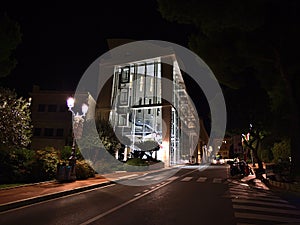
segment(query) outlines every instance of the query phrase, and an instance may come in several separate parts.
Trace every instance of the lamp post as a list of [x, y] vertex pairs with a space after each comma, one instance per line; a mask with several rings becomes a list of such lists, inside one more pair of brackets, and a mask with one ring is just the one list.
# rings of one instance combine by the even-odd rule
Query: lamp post
[[68, 109], [72, 114], [73, 127], [72, 148], [71, 155], [69, 158], [69, 166], [71, 166], [71, 172], [70, 179], [72, 180], [76, 180], [76, 172], [75, 168], [76, 164], [76, 150], [75, 146], [76, 144], [75, 140], [78, 139], [80, 139], [82, 135], [84, 118], [85, 117], [88, 110], [88, 105], [84, 103], [82, 105], [82, 109], [81, 107], [82, 113], [83, 114], [79, 114], [78, 112], [75, 113], [72, 108], [73, 108], [75, 104], [75, 100], [72, 96], [67, 99], [67, 103]]

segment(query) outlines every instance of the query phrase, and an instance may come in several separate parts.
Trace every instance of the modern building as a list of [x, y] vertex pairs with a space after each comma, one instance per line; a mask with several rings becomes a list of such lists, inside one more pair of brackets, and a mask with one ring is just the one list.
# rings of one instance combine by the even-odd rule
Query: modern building
[[[156, 154], [157, 159], [163, 161], [167, 167], [188, 162], [193, 156], [201, 161], [201, 153], [198, 153], [198, 143], [207, 143], [208, 139], [199, 141], [199, 132], [200, 122], [195, 108], [187, 93], [182, 74], [175, 55], [170, 49], [166, 49], [165, 54], [158, 55], [145, 59], [130, 61], [125, 57], [121, 57], [114, 61], [110, 60], [102, 61], [100, 66], [108, 68], [113, 72], [113, 77], [107, 81], [100, 93], [97, 103], [96, 115], [100, 118], [104, 119], [108, 119], [111, 123], [116, 133], [120, 137], [127, 137], [130, 141], [130, 151], [139, 151], [138, 143], [149, 140], [157, 142], [160, 147]], [[128, 157], [132, 156], [129, 151]]]
[[[120, 141], [125, 136], [130, 142], [124, 161], [133, 156], [132, 152], [146, 150], [139, 148], [141, 142], [151, 141], [157, 143], [159, 149], [155, 151], [155, 158], [162, 161], [166, 167], [182, 164], [188, 162], [199, 163], [204, 162], [208, 155], [207, 147], [208, 136], [202, 121], [198, 117], [197, 111], [188, 95], [183, 78], [183, 72], [179, 67], [176, 57], [172, 49], [166, 48], [163, 53], [135, 59], [129, 61], [127, 57], [120, 56], [117, 60], [102, 60], [99, 66], [112, 72], [110, 78], [103, 83], [99, 75], [98, 86], [103, 86], [96, 101], [88, 94], [82, 94], [81, 102], [85, 102], [90, 105], [95, 104], [96, 106], [91, 108], [89, 117], [98, 120], [109, 120]], [[32, 144], [33, 149], [43, 148], [49, 146], [61, 149], [66, 145], [70, 145], [72, 138], [71, 113], [67, 110], [66, 99], [74, 94], [69, 92], [40, 90], [38, 86], [34, 86], [30, 94], [32, 98], [32, 118], [34, 129]]]

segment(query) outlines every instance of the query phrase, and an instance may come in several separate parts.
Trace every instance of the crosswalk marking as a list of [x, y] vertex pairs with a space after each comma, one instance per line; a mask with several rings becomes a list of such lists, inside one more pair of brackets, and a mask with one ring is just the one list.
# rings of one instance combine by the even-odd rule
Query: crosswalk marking
[[197, 182], [205, 182], [207, 179], [207, 177], [199, 177], [197, 180]]
[[248, 203], [260, 205], [270, 206], [279, 207], [291, 208], [295, 208], [297, 207], [288, 204], [276, 203], [267, 202], [263, 201], [250, 200], [246, 199], [238, 199], [236, 198], [231, 200], [233, 201], [231, 202], [236, 203]]
[[181, 180], [182, 181], [186, 182], [192, 180], [194, 178], [192, 177], [186, 177]]
[[236, 225], [248, 225], [270, 223], [272, 224], [276, 223], [300, 223], [300, 212], [296, 207], [292, 205], [287, 201], [271, 193], [273, 192], [254, 189], [250, 187], [241, 184], [244, 184], [237, 182], [234, 183], [232, 182], [229, 186], [229, 196], [232, 202], [232, 206], [234, 210], [234, 216], [236, 217], [237, 223]]
[[213, 183], [221, 183], [222, 181], [222, 179], [220, 178], [214, 178], [213, 181]]
[[283, 209], [277, 208], [279, 209], [273, 208], [262, 207], [254, 206], [240, 205], [234, 204], [233, 207], [235, 209], [242, 209], [255, 211], [266, 212], [278, 213], [294, 215], [299, 215], [300, 217], [300, 211], [296, 210], [287, 209]]
[[235, 212], [234, 214], [236, 218], [251, 219], [259, 220], [270, 221], [282, 222], [287, 223], [292, 222], [296, 223], [294, 222], [300, 223], [300, 219], [287, 217], [275, 216], [263, 214], [247, 213]]
[[258, 193], [250, 190], [242, 189], [230, 189], [232, 188], [228, 189], [231, 190], [229, 191], [237, 194], [251, 196], [251, 195], [253, 196], [266, 197], [274, 199], [281, 199], [277, 196], [270, 196], [270, 194], [266, 193]]
[[277, 199], [276, 197], [276, 199], [264, 197], [250, 196], [248, 196], [244, 195], [246, 196], [234, 195], [230, 195], [230, 197], [242, 199], [251, 200], [253, 199], [258, 200], [264, 201], [271, 202], [286, 203], [287, 205], [288, 201], [280, 199]]
[[257, 197], [267, 198], [270, 199], [280, 199], [279, 197], [275, 196], [270, 196], [269, 194], [265, 193], [260, 193], [254, 192], [250, 190], [242, 189], [233, 189], [231, 188], [229, 189], [231, 193], [233, 193], [237, 195], [243, 196], [247, 196], [251, 197], [251, 196], [256, 198]]

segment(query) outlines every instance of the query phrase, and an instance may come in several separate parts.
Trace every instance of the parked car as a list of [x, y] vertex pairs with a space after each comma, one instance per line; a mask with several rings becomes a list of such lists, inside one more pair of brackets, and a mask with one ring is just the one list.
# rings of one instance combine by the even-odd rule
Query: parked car
[[216, 157], [215, 156], [211, 163], [213, 165], [222, 165], [226, 162], [225, 161], [222, 157], [222, 156], [218, 154]]

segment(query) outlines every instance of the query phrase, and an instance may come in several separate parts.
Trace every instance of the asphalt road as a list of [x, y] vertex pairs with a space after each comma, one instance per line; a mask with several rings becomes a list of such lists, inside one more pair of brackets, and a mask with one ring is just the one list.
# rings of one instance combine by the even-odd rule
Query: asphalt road
[[186, 167], [167, 179], [161, 181], [158, 174], [135, 178], [141, 181], [156, 180], [157, 183], [145, 186], [130, 186], [119, 184], [114, 184], [81, 193], [52, 200], [1, 213], [0, 214], [0, 224], [26, 224], [30, 225], [39, 224], [54, 224], [58, 225], [71, 224], [85, 225], [90, 224], [113, 225], [159, 225], [200, 224], [211, 225], [273, 224], [286, 223], [295, 224], [300, 223], [300, 211], [290, 203], [270, 191], [250, 188], [247, 184], [229, 178], [227, 166], [200, 166]]

